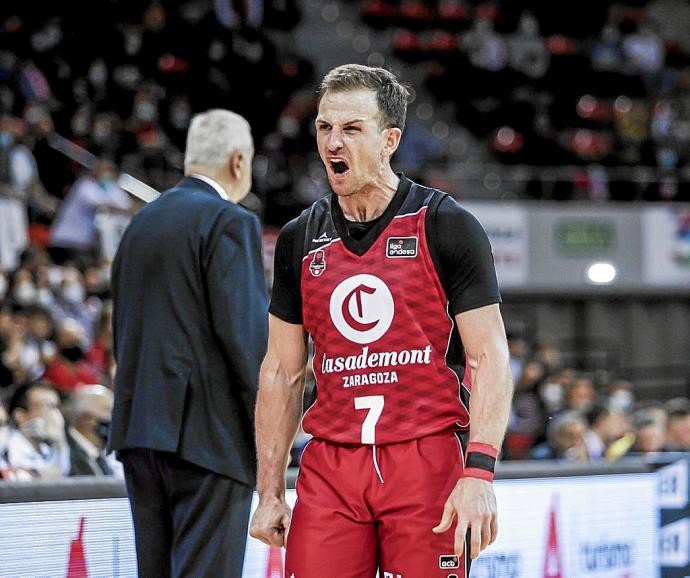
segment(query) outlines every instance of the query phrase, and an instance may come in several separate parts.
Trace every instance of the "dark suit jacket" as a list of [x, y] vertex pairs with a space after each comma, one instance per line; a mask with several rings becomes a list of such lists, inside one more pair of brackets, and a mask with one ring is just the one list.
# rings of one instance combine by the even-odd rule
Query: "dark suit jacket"
[[142, 448], [171, 452], [190, 462], [252, 486], [256, 476], [253, 417], [259, 368], [267, 343], [267, 299], [262, 260], [260, 223], [256, 216], [241, 207], [222, 199], [211, 186], [196, 178], [187, 178], [138, 212], [125, 232], [112, 267], [114, 350], [117, 364], [115, 398], [109, 446], [113, 449]]
[[70, 476], [87, 476], [104, 475], [106, 472], [93, 460], [92, 460], [84, 449], [71, 434], [69, 429], [66, 434], [67, 441], [70, 449]]

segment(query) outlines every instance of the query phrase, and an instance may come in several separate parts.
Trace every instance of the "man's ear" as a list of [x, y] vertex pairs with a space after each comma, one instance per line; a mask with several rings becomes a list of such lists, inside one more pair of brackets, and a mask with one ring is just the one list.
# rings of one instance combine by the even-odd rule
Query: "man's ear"
[[236, 152], [231, 155], [229, 161], [229, 167], [230, 175], [236, 180], [241, 179], [243, 170], [242, 166], [244, 155], [242, 152]]

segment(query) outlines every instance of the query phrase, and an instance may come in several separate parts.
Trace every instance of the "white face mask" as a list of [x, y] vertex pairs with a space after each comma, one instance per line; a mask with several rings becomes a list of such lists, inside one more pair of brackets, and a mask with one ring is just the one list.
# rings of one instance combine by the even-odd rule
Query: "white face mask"
[[36, 299], [36, 289], [33, 283], [29, 281], [23, 281], [18, 284], [15, 288], [13, 293], [14, 297], [20, 305], [28, 305], [34, 303]]
[[52, 292], [49, 288], [45, 287], [38, 288], [37, 302], [42, 305], [48, 307], [54, 303], [54, 297]]
[[553, 382], [549, 383], [546, 383], [541, 386], [540, 394], [543, 401], [549, 410], [558, 409], [562, 406], [563, 398], [563, 388], [561, 384]]
[[70, 283], [65, 285], [63, 289], [62, 294], [65, 300], [71, 303], [79, 303], [83, 302], [85, 294], [84, 289], [81, 284], [77, 283]]
[[618, 410], [624, 413], [628, 413], [632, 410], [634, 403], [634, 395], [630, 391], [623, 389], [615, 391], [610, 397], [610, 401], [609, 402], [612, 409]]
[[0, 428], [0, 453], [2, 453], [6, 447], [7, 447], [10, 435], [10, 427], [7, 425], [2, 425]]

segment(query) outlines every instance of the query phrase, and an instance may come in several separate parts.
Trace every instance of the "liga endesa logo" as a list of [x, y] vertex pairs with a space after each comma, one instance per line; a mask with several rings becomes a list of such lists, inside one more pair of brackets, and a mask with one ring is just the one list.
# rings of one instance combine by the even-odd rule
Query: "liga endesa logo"
[[380, 278], [367, 274], [359, 274], [342, 281], [336, 288], [331, 295], [329, 307], [331, 317], [336, 328], [346, 339], [356, 343], [363, 344], [372, 343], [384, 335], [389, 328], [393, 320], [395, 307], [392, 295], [386, 284]]

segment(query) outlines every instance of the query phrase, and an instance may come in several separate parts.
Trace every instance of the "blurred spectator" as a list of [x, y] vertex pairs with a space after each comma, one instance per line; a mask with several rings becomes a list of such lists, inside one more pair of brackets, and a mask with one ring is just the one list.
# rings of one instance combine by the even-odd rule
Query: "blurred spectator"
[[541, 339], [536, 346], [535, 354], [535, 358], [543, 364], [547, 373], [553, 373], [561, 368], [561, 354], [559, 348], [549, 339]]
[[515, 389], [506, 439], [504, 443], [504, 455], [509, 459], [521, 459], [543, 434], [545, 417], [544, 409], [538, 394], [538, 388], [544, 376], [544, 365], [538, 361], [531, 359], [525, 366], [515, 385]]
[[623, 51], [629, 65], [634, 72], [641, 72], [645, 74], [654, 74], [658, 72], [664, 64], [665, 54], [665, 48], [663, 43], [659, 36], [655, 33], [649, 25], [641, 25], [637, 32], [632, 33], [625, 37], [623, 41]]
[[7, 447], [10, 435], [9, 416], [4, 405], [0, 399], [0, 478], [2, 478], [3, 471], [7, 470], [8, 466], [6, 462]]
[[668, 401], [665, 405], [665, 409], [668, 417], [666, 432], [666, 444], [665, 449], [668, 451], [690, 451], [690, 401], [686, 398], [676, 398]]
[[493, 72], [500, 71], [506, 66], [507, 58], [507, 52], [506, 43], [502, 36], [498, 34], [494, 31], [493, 24], [490, 20], [479, 18], [475, 21], [473, 29], [464, 36], [463, 44], [468, 49], [471, 63], [478, 68]]
[[14, 321], [12, 311], [9, 304], [4, 304], [0, 300], [0, 388], [7, 388], [15, 384], [12, 369], [5, 364], [5, 354], [8, 344], [13, 337], [14, 329]]
[[96, 300], [85, 301], [86, 293], [82, 274], [75, 267], [64, 267], [61, 272], [61, 281], [53, 304], [50, 309], [56, 323], [60, 323], [67, 318], [77, 321], [81, 327], [83, 342], [82, 346], [87, 349], [92, 345], [94, 337], [95, 324], [100, 315], [100, 301]]
[[635, 441], [631, 449], [631, 453], [653, 453], [663, 451], [666, 441], [664, 425], [647, 412], [637, 416], [634, 423]]
[[101, 376], [97, 370], [85, 360], [84, 338], [82, 329], [78, 322], [72, 319], [65, 319], [58, 324], [56, 343], [58, 351], [56, 356], [49, 364], [43, 377], [44, 380], [52, 384], [61, 392], [65, 394], [73, 392], [81, 385], [97, 383], [101, 382]]
[[127, 211], [133, 206], [127, 193], [117, 185], [115, 166], [111, 161], [100, 161], [91, 175], [82, 176], [70, 190], [61, 206], [52, 226], [50, 236], [50, 251], [54, 261], [59, 264], [69, 261], [80, 265], [97, 261], [99, 256], [99, 242], [96, 224], [96, 214], [99, 209], [104, 208], [120, 211]]
[[53, 331], [53, 324], [49, 312], [43, 308], [34, 305], [14, 314], [15, 319], [13, 332], [8, 340], [2, 353], [2, 363], [13, 372], [13, 379], [15, 383], [27, 383], [35, 380], [42, 376], [45, 371], [45, 364], [50, 362], [55, 354], [55, 344], [48, 339]]
[[529, 454], [529, 459], [553, 459], [588, 460], [587, 448], [584, 440], [584, 436], [587, 429], [584, 419], [576, 412], [569, 411], [561, 414], [551, 421], [547, 429], [547, 441], [535, 447]]
[[565, 407], [565, 392], [569, 389], [573, 379], [573, 370], [566, 368], [549, 375], [544, 379], [539, 389], [539, 394], [548, 416], [553, 416], [561, 412]]
[[544, 76], [548, 68], [549, 62], [549, 55], [544, 41], [539, 32], [539, 24], [536, 18], [528, 12], [524, 12], [520, 19], [518, 30], [508, 42], [508, 52], [511, 67], [531, 79], [538, 79]]
[[59, 408], [59, 397], [54, 388], [47, 384], [39, 382], [21, 386], [15, 391], [9, 402], [9, 409], [11, 420], [11, 427], [5, 451], [5, 461], [9, 469], [29, 472], [32, 476], [44, 478], [61, 477], [69, 472], [69, 448], [66, 441], [64, 419]]
[[593, 69], [597, 71], [606, 71], [615, 72], [619, 71], [622, 65], [624, 56], [622, 46], [619, 29], [611, 25], [607, 25], [602, 30], [600, 38], [594, 45], [592, 49], [591, 57]]
[[528, 342], [522, 335], [509, 332], [507, 336], [510, 358], [510, 365], [512, 377], [514, 382], [517, 383], [521, 376], [528, 352]]
[[635, 404], [634, 386], [631, 382], [623, 379], [618, 379], [609, 384], [609, 407], [625, 414], [630, 414]]
[[112, 324], [112, 305], [109, 301], [107, 306], [103, 308], [101, 317], [94, 342], [92, 346], [86, 353], [85, 358], [88, 363], [104, 376], [109, 376], [112, 368], [113, 360], [113, 353], [112, 349], [113, 345]]
[[21, 267], [15, 271], [12, 281], [11, 295], [14, 301], [20, 306], [24, 307], [35, 304], [38, 297], [37, 290], [32, 272], [27, 268]]
[[71, 463], [69, 476], [81, 476], [86, 475], [123, 477], [122, 467], [112, 453], [106, 456], [105, 450], [111, 418], [113, 403], [113, 392], [100, 384], [93, 384], [79, 387], [72, 396], [68, 408], [68, 423], [67, 440], [70, 447]]
[[664, 451], [666, 443], [666, 430], [667, 416], [661, 405], [656, 403], [651, 405], [641, 405], [633, 413], [631, 417], [632, 429], [610, 445], [606, 453], [607, 459], [614, 460], [628, 455], [654, 453]]
[[584, 434], [584, 438], [587, 449], [588, 456], [592, 459], [596, 460], [605, 458], [607, 450], [611, 443], [620, 438], [627, 432], [627, 420], [623, 414], [608, 407], [603, 403], [598, 403], [591, 406], [586, 412], [585, 417], [588, 425], [588, 429]]
[[580, 375], [574, 379], [565, 392], [565, 408], [568, 410], [573, 410], [582, 412], [586, 412], [593, 403], [597, 396], [593, 380], [588, 375]]

